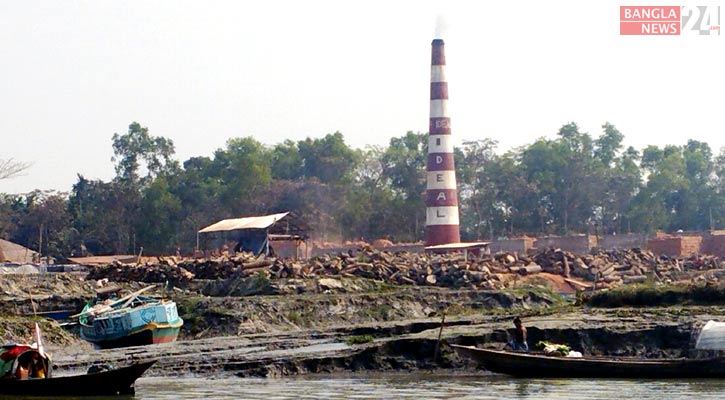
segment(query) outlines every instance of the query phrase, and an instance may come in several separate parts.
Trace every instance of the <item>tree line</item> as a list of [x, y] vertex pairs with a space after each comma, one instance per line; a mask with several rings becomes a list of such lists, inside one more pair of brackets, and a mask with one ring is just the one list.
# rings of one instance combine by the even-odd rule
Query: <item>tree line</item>
[[[173, 140], [151, 135], [146, 127], [134, 121], [125, 133], [112, 135], [114, 178], [107, 182], [80, 176], [67, 194], [37, 190], [23, 195], [0, 194], [0, 237], [56, 257], [85, 254], [113, 254], [136, 253], [142, 245], [146, 254], [169, 254], [179, 246], [187, 252], [195, 245], [198, 229], [223, 218], [292, 211], [309, 225], [313, 239], [336, 240], [389, 238], [396, 241], [419, 241], [424, 237], [427, 142], [427, 134], [410, 132], [391, 139], [387, 147], [350, 148], [340, 132], [267, 146], [252, 137], [231, 138], [210, 157], [193, 157], [181, 163], [176, 160]], [[528, 235], [584, 233], [602, 234], [722, 228], [725, 215], [725, 153], [714, 154], [707, 143], [689, 139], [685, 145], [648, 146], [641, 150], [623, 147], [624, 136], [613, 124], [605, 123], [596, 137], [582, 131], [574, 122], [563, 125], [552, 140], [542, 137], [525, 146], [500, 153], [494, 140], [484, 139], [467, 142], [455, 149], [462, 241]]]

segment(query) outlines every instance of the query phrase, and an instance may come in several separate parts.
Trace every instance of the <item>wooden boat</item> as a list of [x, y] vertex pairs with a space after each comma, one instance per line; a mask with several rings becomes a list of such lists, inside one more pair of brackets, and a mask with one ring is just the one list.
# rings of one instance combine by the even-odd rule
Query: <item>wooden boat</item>
[[153, 360], [134, 364], [116, 369], [94, 373], [68, 376], [19, 380], [15, 379], [0, 379], [0, 394], [5, 395], [40, 396], [94, 396], [134, 394], [135, 390], [134, 385], [136, 380], [157, 361]]
[[179, 317], [175, 302], [138, 296], [144, 291], [154, 287], [150, 286], [123, 298], [108, 302], [99, 302], [93, 306], [89, 304], [82, 313], [78, 314], [80, 326], [80, 334], [83, 339], [93, 343], [95, 347], [103, 349], [173, 342], [177, 339], [183, 320]]
[[41, 311], [30, 314], [25, 314], [21, 316], [28, 317], [42, 317], [59, 321], [63, 321], [68, 319], [76, 310], [72, 309], [66, 309], [62, 310]]
[[583, 357], [579, 358], [483, 349], [469, 346], [451, 345], [459, 355], [473, 359], [490, 372], [505, 374], [518, 377], [603, 378], [725, 378], [725, 358], [717, 357], [713, 358], [693, 359], [682, 358], [676, 359], [647, 359], [624, 357]]
[[12, 343], [4, 346], [0, 352], [0, 395], [43, 396], [87, 396], [129, 394], [133, 394], [135, 381], [149, 368], [157, 361], [154, 360], [136, 363], [122, 368], [101, 370], [79, 375], [52, 377], [53, 370], [51, 358], [45, 351], [42, 343], [40, 328], [36, 322], [34, 329], [34, 343], [30, 345]]

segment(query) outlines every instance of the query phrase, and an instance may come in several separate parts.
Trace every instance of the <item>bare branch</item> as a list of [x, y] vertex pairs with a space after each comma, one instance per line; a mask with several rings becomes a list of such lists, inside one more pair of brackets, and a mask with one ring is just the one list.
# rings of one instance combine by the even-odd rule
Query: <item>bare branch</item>
[[32, 165], [28, 163], [16, 161], [11, 158], [9, 159], [0, 159], [0, 180], [12, 178], [18, 176]]

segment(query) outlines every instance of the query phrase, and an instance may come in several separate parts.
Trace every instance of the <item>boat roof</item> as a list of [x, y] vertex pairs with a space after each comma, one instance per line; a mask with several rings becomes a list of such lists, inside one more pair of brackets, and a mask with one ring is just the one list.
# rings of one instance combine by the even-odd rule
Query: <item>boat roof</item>
[[725, 350], [725, 322], [718, 322], [710, 319], [701, 330], [696, 342], [695, 348], [698, 350]]

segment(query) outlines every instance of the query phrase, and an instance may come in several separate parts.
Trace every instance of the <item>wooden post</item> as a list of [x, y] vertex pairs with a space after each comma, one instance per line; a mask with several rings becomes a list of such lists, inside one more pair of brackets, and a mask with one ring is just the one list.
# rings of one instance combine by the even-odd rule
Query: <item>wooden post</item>
[[442, 311], [442, 316], [441, 325], [439, 331], [438, 338], [435, 349], [433, 362], [436, 362], [438, 358], [439, 354], [440, 345], [442, 333], [445, 321], [445, 310]]
[[43, 224], [41, 223], [39, 227], [39, 234], [38, 253], [38, 257], [39, 257], [38, 261], [40, 264], [40, 262], [42, 258], [42, 254], [43, 234]]

